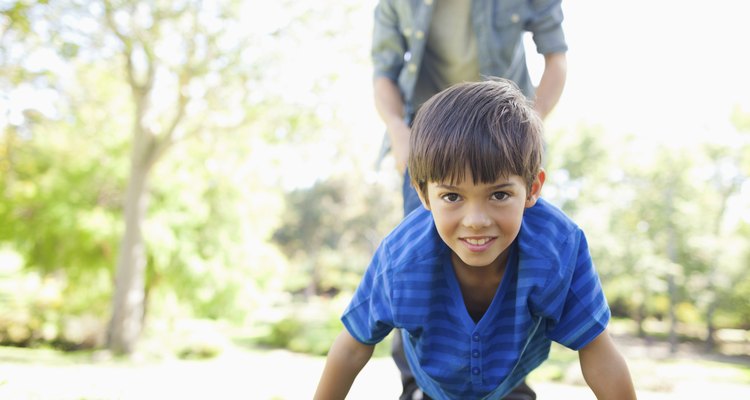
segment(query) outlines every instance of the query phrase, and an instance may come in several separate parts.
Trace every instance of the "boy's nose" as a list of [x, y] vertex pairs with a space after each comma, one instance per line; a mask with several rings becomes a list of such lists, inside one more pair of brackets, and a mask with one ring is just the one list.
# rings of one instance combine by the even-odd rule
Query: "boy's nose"
[[463, 224], [467, 227], [473, 229], [480, 229], [491, 225], [491, 220], [486, 212], [480, 207], [474, 207], [469, 210], [463, 219]]

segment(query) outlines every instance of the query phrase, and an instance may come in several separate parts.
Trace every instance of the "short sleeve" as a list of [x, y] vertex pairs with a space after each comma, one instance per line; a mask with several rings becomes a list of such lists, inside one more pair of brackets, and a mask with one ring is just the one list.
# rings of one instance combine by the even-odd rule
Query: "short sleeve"
[[388, 268], [390, 258], [384, 241], [377, 250], [361, 281], [341, 319], [346, 328], [353, 337], [364, 344], [373, 345], [383, 340], [393, 328], [392, 297], [392, 287], [389, 281], [390, 274]]
[[604, 331], [610, 319], [610, 311], [599, 279], [594, 267], [585, 236], [582, 231], [576, 230], [567, 241], [566, 246], [570, 246], [570, 256], [568, 260], [561, 260], [561, 269], [557, 274], [553, 274], [546, 284], [547, 293], [557, 293], [556, 300], [549, 299], [552, 303], [548, 310], [552, 311], [547, 317], [547, 337], [573, 350], [577, 350], [586, 345]]
[[532, 6], [531, 17], [526, 24], [525, 29], [531, 32], [539, 54], [547, 54], [567, 51], [567, 44], [562, 26], [563, 16], [561, 5], [561, 0], [532, 0]]

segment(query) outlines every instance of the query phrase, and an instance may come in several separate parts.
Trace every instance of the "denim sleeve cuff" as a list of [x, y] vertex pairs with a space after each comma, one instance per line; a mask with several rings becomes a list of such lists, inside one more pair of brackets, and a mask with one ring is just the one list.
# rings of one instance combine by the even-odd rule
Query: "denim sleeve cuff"
[[398, 82], [398, 76], [399, 72], [395, 70], [378, 69], [376, 68], [373, 73], [373, 80], [382, 77], [388, 78], [394, 82]]
[[546, 54], [564, 52], [568, 50], [563, 29], [561, 25], [557, 25], [557, 27], [547, 31], [534, 33], [533, 38], [536, 45], [537, 51], [540, 54]]

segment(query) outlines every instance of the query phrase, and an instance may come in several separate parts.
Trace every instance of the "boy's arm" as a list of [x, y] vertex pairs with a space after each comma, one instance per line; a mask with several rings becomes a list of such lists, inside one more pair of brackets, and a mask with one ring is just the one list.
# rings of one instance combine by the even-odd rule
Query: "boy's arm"
[[331, 347], [328, 354], [326, 364], [317, 388], [314, 398], [316, 400], [344, 399], [351, 387], [355, 378], [368, 361], [372, 355], [374, 350], [374, 346], [366, 345], [353, 338], [345, 328], [334, 342]]
[[636, 399], [636, 395], [626, 362], [615, 346], [606, 328], [600, 335], [584, 347], [579, 350], [579, 359], [584, 378], [588, 385], [599, 400], [622, 399]]

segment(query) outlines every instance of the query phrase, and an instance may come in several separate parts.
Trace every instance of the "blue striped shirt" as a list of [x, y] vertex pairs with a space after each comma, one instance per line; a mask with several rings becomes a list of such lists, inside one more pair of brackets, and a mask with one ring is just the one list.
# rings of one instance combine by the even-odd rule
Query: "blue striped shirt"
[[433, 399], [501, 399], [547, 358], [552, 340], [575, 350], [586, 345], [604, 330], [609, 320], [610, 312], [591, 259], [583, 231], [559, 209], [541, 199], [533, 207], [525, 210], [520, 231], [511, 248], [505, 275], [489, 308], [477, 323], [473, 320], [466, 309], [458, 282], [451, 264], [451, 250], [439, 237], [430, 212], [422, 208], [412, 213], [382, 241], [342, 318], [343, 323], [353, 337], [365, 344], [375, 344], [384, 339], [393, 328], [401, 328], [406, 356], [419, 386]]

